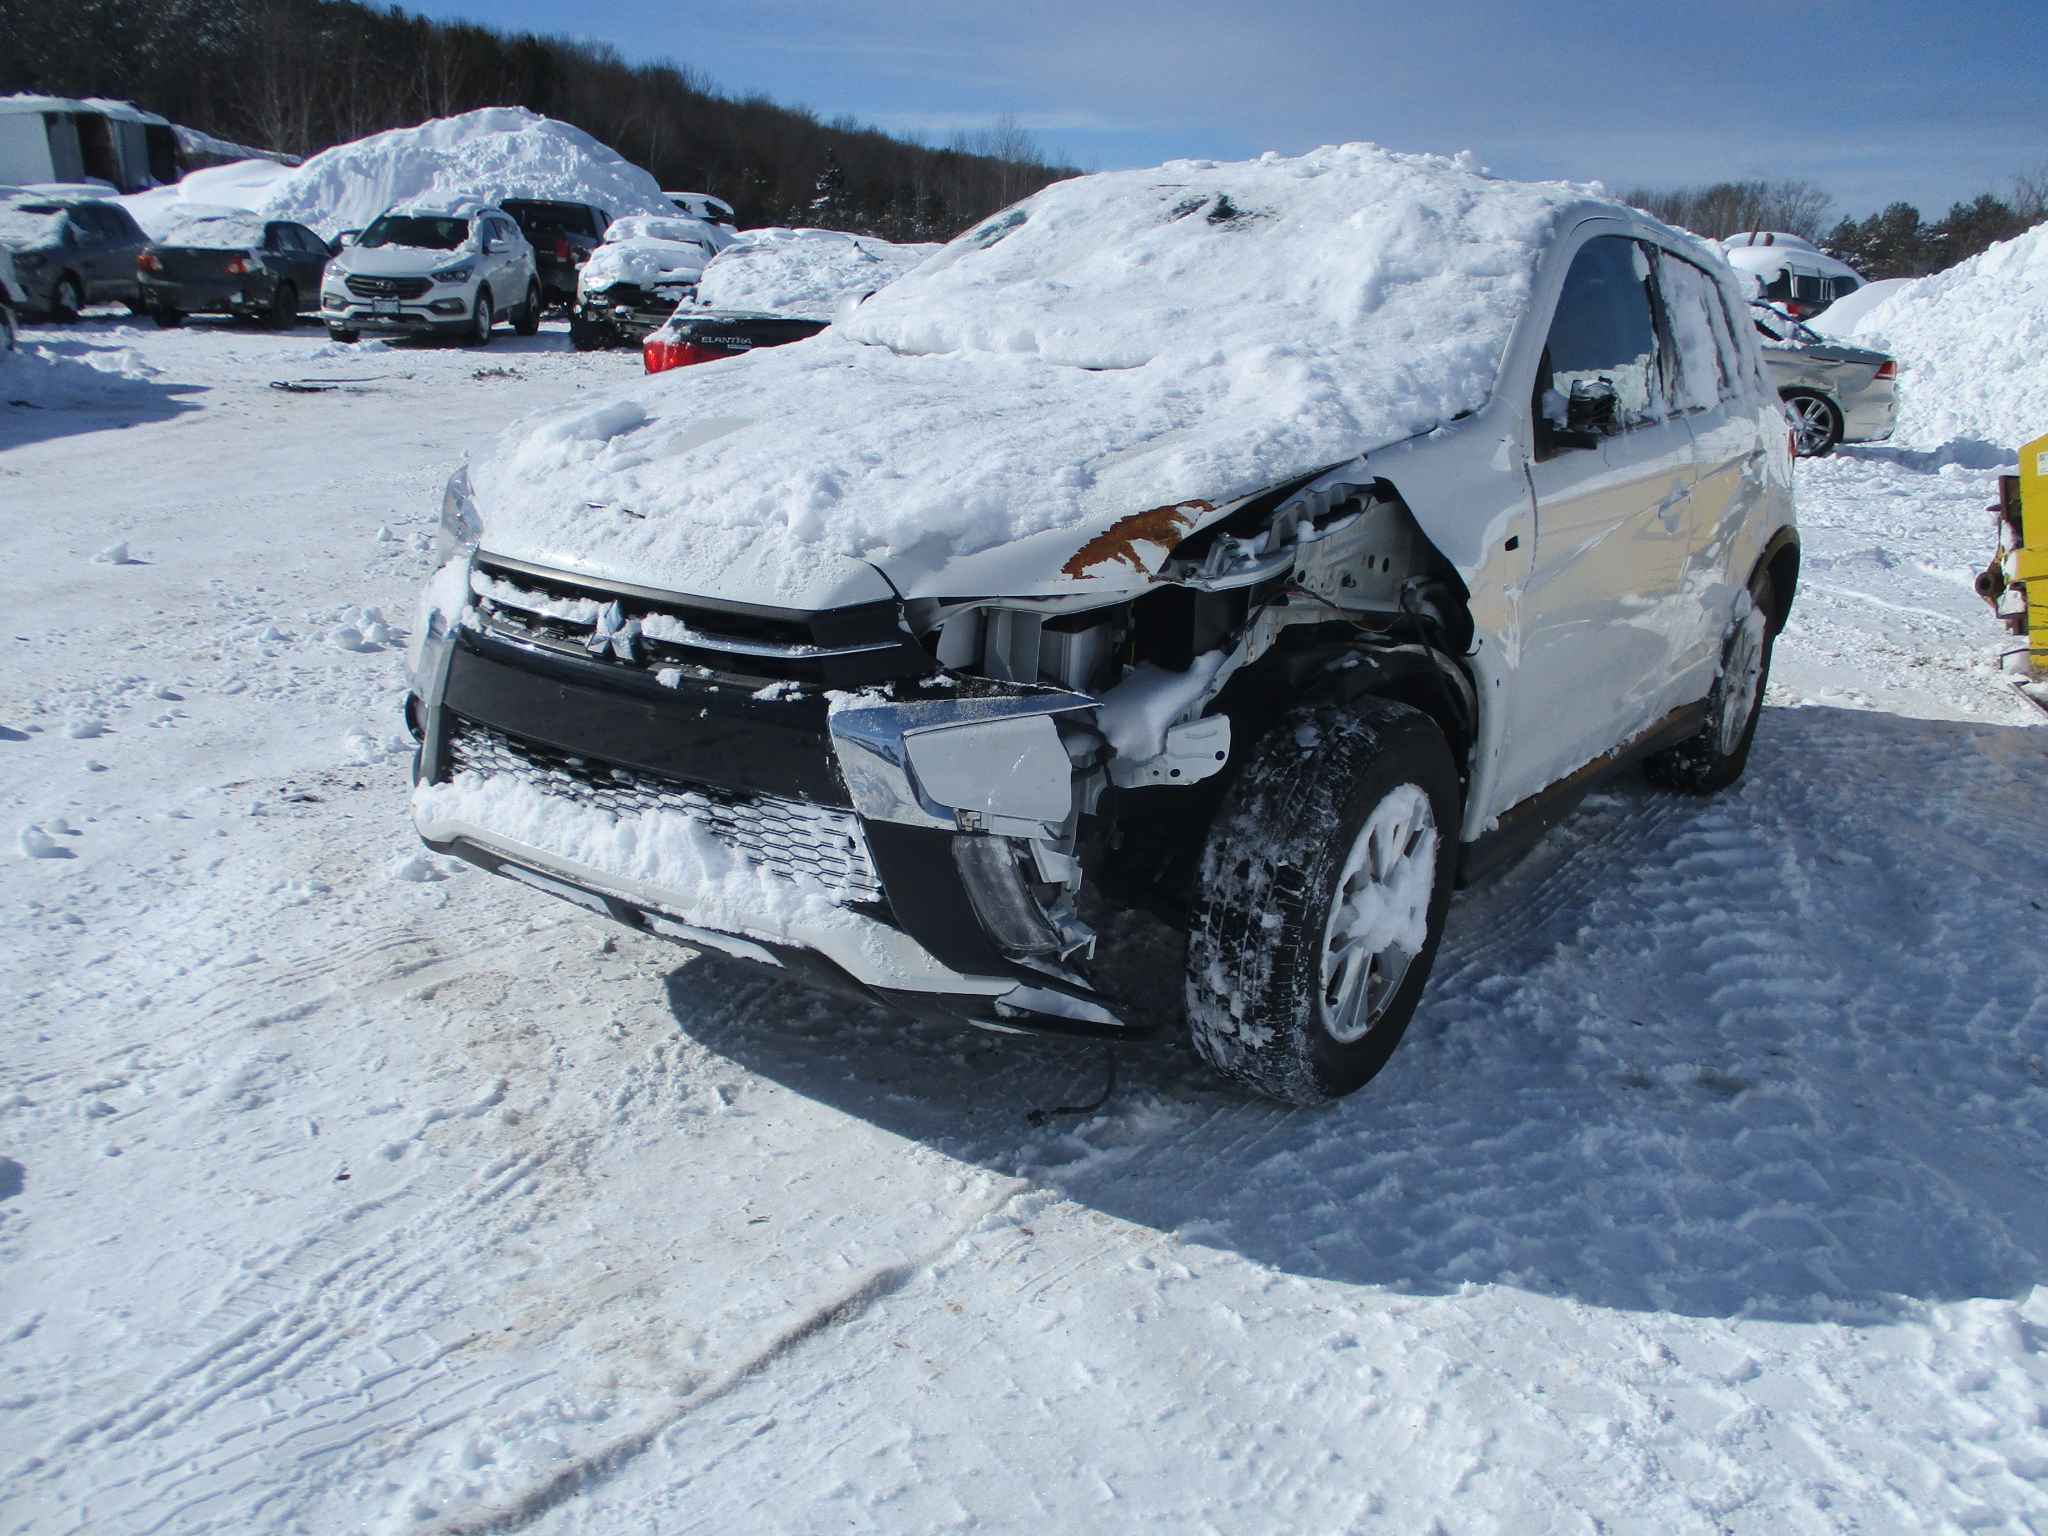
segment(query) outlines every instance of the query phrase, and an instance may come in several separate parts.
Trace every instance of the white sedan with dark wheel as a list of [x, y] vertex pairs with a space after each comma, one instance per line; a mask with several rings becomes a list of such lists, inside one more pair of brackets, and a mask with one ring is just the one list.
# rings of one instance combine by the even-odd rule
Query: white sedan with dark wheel
[[1824, 457], [1842, 443], [1881, 442], [1893, 436], [1897, 417], [1897, 361], [1886, 353], [1824, 337], [1770, 304], [1754, 304], [1751, 313], [1768, 373], [1779, 394], [1794, 432], [1796, 453], [1802, 457]]

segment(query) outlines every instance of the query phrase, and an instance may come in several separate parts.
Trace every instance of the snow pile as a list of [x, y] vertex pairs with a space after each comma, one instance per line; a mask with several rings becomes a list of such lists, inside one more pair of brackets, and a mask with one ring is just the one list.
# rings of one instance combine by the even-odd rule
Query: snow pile
[[151, 392], [159, 371], [147, 363], [135, 348], [91, 349], [76, 355], [46, 347], [25, 344], [13, 351], [0, 351], [0, 413], [10, 408], [72, 408], [116, 404]]
[[1901, 291], [1911, 286], [1915, 279], [1894, 278], [1872, 282], [1835, 301], [1825, 310], [1804, 322], [1811, 328], [1824, 334], [1844, 338], [1851, 336], [1863, 317]]
[[862, 297], [895, 281], [942, 247], [935, 244], [899, 244], [826, 230], [777, 228], [750, 231], [721, 253], [706, 270], [698, 292], [698, 306], [726, 313], [763, 313], [830, 321], [841, 302]]
[[392, 130], [322, 152], [278, 180], [261, 208], [268, 216], [307, 223], [329, 240], [344, 229], [360, 229], [390, 206], [427, 202], [444, 203], [468, 196], [491, 201], [521, 197], [589, 203], [617, 213], [674, 214], [654, 178], [581, 129], [518, 107], [482, 109], [409, 128]]
[[113, 199], [125, 207], [152, 239], [161, 239], [172, 223], [191, 209], [256, 211], [262, 207], [279, 185], [293, 173], [291, 167], [266, 159], [253, 159], [195, 170], [173, 184]]
[[1051, 570], [1072, 556], [1077, 534], [1162, 505], [1227, 499], [1430, 429], [1484, 404], [1554, 228], [1570, 214], [1622, 209], [1572, 186], [1493, 180], [1469, 161], [1353, 145], [1236, 163], [1193, 161], [1061, 181], [962, 236], [809, 343], [656, 376], [552, 419], [511, 428], [471, 472], [491, 550], [686, 592], [727, 580], [782, 597], [816, 583], [825, 555], [900, 562], [914, 582], [963, 556], [1038, 536]]
[[259, 248], [263, 245], [267, 220], [240, 209], [184, 204], [166, 222], [161, 232], [151, 237], [163, 246], [217, 250], [242, 250]]
[[2011, 450], [2048, 430], [2048, 229], [2046, 222], [1942, 272], [1903, 286], [1856, 320], [1845, 334], [1859, 343], [1892, 351], [1900, 364], [1900, 414], [1896, 442], [1930, 449], [1961, 438], [1982, 439]]

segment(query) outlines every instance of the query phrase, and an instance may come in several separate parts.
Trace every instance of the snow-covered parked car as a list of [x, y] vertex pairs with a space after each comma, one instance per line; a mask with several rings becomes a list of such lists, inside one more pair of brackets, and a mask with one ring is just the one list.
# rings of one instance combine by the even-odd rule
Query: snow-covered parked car
[[24, 309], [63, 322], [74, 320], [87, 305], [119, 302], [139, 313], [143, 304], [135, 262], [149, 239], [127, 210], [116, 203], [96, 196], [29, 193], [0, 202], [0, 245], [12, 253], [17, 280], [24, 294]]
[[735, 211], [731, 205], [722, 199], [706, 193], [685, 191], [664, 191], [663, 195], [684, 215], [702, 221], [710, 227], [715, 248], [721, 250], [739, 238]]
[[722, 251], [706, 267], [694, 294], [642, 343], [644, 371], [654, 373], [804, 339], [824, 329], [842, 304], [859, 300], [887, 285], [940, 247], [929, 244], [899, 244], [827, 230], [774, 228], [752, 231]]
[[1752, 319], [1761, 342], [1763, 359], [1794, 426], [1796, 453], [1801, 456], [1825, 456], [1841, 443], [1888, 441], [1897, 427], [1897, 361], [1887, 353], [1820, 335], [1775, 306], [1759, 302], [1751, 307]]
[[1796, 319], [1807, 319], [1825, 312], [1833, 303], [1865, 286], [1856, 269], [1824, 252], [1804, 238], [1786, 232], [1754, 232], [1722, 241], [1723, 258], [1756, 283], [1758, 296], [1783, 308]]
[[374, 220], [328, 263], [322, 287], [321, 317], [336, 341], [352, 342], [365, 330], [459, 336], [479, 345], [487, 343], [494, 323], [507, 319], [522, 336], [538, 331], [543, 302], [533, 249], [512, 218], [494, 206], [466, 199], [391, 208]]
[[615, 345], [639, 345], [647, 333], [661, 326], [676, 306], [694, 294], [701, 276], [718, 249], [707, 225], [694, 218], [635, 215], [616, 220], [606, 229], [604, 241], [587, 259], [578, 274], [576, 298], [571, 313], [571, 340], [576, 349], [586, 350]]
[[189, 313], [216, 313], [261, 319], [276, 328], [294, 324], [299, 314], [320, 309], [323, 273], [335, 250], [312, 229], [292, 221], [272, 220], [236, 208], [184, 207], [136, 258], [143, 299], [159, 326], [176, 326]]
[[[637, 384], [508, 433], [448, 485], [439, 565], [416, 626], [407, 715], [421, 742], [411, 809], [427, 844], [644, 929], [931, 1018], [1121, 1041], [1184, 1026], [1204, 1059], [1241, 1085], [1300, 1103], [1353, 1091], [1385, 1064], [1418, 1005], [1455, 887], [1523, 851], [1596, 784], [1638, 762], [1666, 786], [1711, 792], [1743, 772], [1798, 568], [1788, 433], [1733, 274], [1689, 237], [1579, 188], [1492, 180], [1464, 162], [1357, 145], [1236, 164], [1196, 161], [1064, 180], [987, 220], [805, 344]], [[1166, 923], [1167, 948], [1130, 938], [1140, 910]], [[1159, 954], [1185, 957], [1178, 984], [1163, 990]]]

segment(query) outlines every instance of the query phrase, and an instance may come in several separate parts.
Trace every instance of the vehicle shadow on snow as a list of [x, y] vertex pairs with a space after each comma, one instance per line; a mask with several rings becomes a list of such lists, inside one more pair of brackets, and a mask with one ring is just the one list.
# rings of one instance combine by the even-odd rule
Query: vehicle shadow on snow
[[1607, 1307], [1800, 1320], [1881, 1320], [1922, 1302], [2022, 1294], [2048, 1272], [2048, 888], [2027, 881], [2048, 816], [2048, 733], [1823, 708], [1769, 709], [1744, 783], [1704, 802], [1631, 786], [1595, 798], [1514, 870], [1460, 898], [1425, 1002], [1392, 1066], [1359, 1096], [1321, 1111], [1289, 1111], [1224, 1090], [1180, 1047], [1127, 1052], [1118, 1093], [1101, 1113], [1029, 1128], [1027, 1107], [1087, 1102], [1101, 1080], [1098, 1048], [1013, 1042], [915, 1023], [808, 993], [752, 968], [709, 956], [678, 969], [669, 984], [678, 1023], [704, 1046], [821, 1103], [1119, 1218], [1291, 1273], [1424, 1295], [1493, 1282]]

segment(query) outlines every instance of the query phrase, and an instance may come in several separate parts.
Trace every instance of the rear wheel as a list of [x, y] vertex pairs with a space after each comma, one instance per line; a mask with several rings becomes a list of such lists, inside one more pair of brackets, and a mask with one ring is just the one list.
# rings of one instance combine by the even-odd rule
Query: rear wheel
[[537, 283], [529, 283], [525, 302], [515, 314], [513, 325], [516, 333], [523, 336], [531, 336], [537, 333], [540, 325], [543, 306], [542, 293]]
[[1830, 454], [1842, 439], [1841, 417], [1831, 402], [1821, 395], [1806, 391], [1791, 391], [1782, 397], [1793, 424], [1796, 455], [1803, 457], [1821, 457]]
[[1394, 1052], [1416, 1008], [1438, 948], [1453, 886], [1461, 795], [1454, 763], [1442, 732], [1425, 714], [1393, 701], [1368, 699], [1353, 706], [1308, 706], [1289, 713], [1261, 740], [1212, 824], [1199, 871], [1201, 895], [1190, 931], [1186, 983], [1189, 1022], [1198, 1055], [1231, 1080], [1273, 1098], [1304, 1105], [1351, 1093], [1378, 1073]]
[[11, 305], [0, 301], [0, 350], [13, 351], [18, 347], [18, 323], [15, 311]]
[[168, 329], [181, 326], [185, 318], [183, 312], [173, 308], [159, 306], [151, 311], [155, 324], [160, 328]]
[[1721, 670], [1707, 699], [1707, 721], [1697, 735], [1644, 761], [1646, 777], [1663, 787], [1704, 795], [1730, 786], [1742, 775], [1758, 727], [1777, 625], [1774, 590], [1767, 572], [1759, 572], [1724, 640]]
[[84, 296], [81, 284], [75, 276], [67, 274], [60, 278], [53, 292], [52, 307], [54, 319], [60, 323], [70, 323], [78, 320], [84, 306]]
[[295, 325], [297, 317], [298, 296], [295, 287], [287, 281], [276, 285], [271, 305], [265, 317], [265, 323], [274, 329], [285, 329]]
[[480, 288], [474, 302], [468, 341], [473, 345], [481, 347], [489, 344], [494, 320], [491, 294], [488, 288]]

